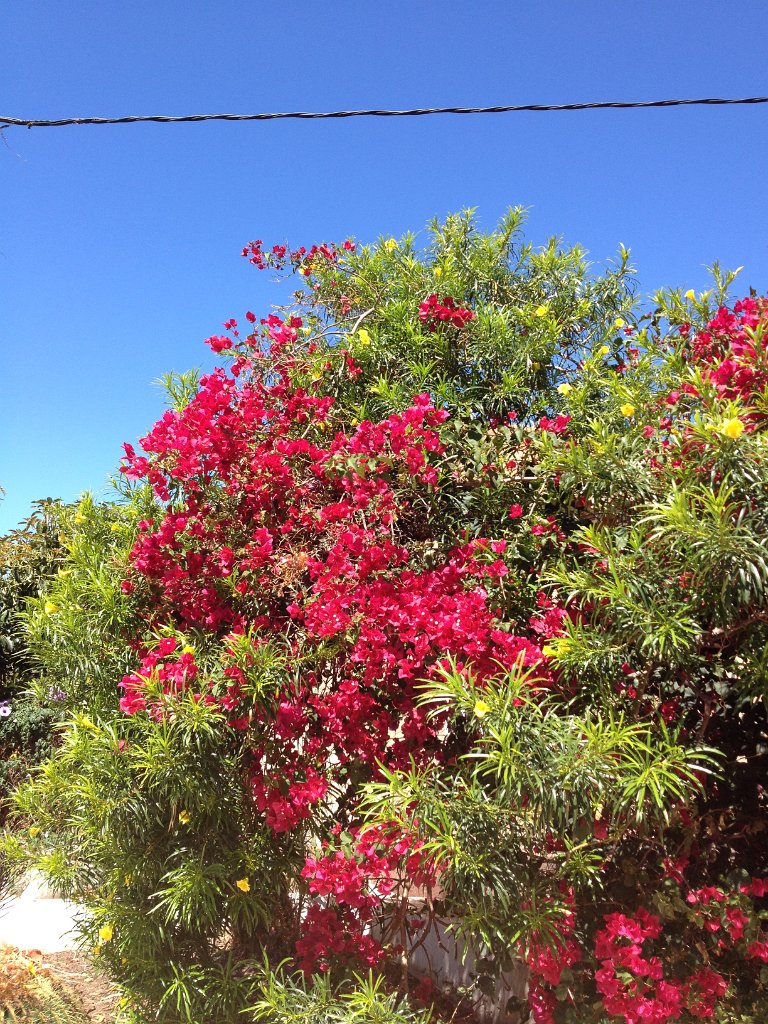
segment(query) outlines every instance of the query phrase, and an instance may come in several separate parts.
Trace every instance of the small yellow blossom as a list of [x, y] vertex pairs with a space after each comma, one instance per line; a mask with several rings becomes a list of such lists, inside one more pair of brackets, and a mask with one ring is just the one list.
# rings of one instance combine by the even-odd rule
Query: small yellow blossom
[[247, 877], [236, 881], [236, 885], [238, 889], [244, 893], [248, 893], [250, 890], [250, 883]]
[[53, 614], [59, 611], [59, 606], [47, 600], [44, 605], [44, 610], [46, 614]]
[[133, 874], [131, 873], [127, 873], [124, 877], [124, 885], [127, 886], [131, 885], [131, 884], [133, 880]]
[[630, 403], [626, 403], [621, 406], [620, 410], [622, 414], [626, 417], [633, 417], [635, 413], [635, 407]]
[[438, 278], [442, 277], [443, 272], [442, 268], [438, 267], [434, 267], [434, 276]]
[[301, 333], [305, 335], [307, 335], [311, 334], [312, 328], [308, 326], [305, 326], [301, 328]]
[[540, 364], [537, 360], [532, 363], [532, 369], [537, 372], [540, 368]]
[[92, 947], [92, 951], [94, 955], [99, 955], [101, 952], [102, 946], [99, 942]]
[[118, 523], [112, 523], [110, 529], [111, 527], [112, 532], [119, 532], [121, 529], [121, 525]]
[[181, 824], [189, 824], [191, 817], [189, 810], [181, 810], [178, 815], [178, 819]]
[[481, 718], [488, 714], [492, 710], [489, 704], [482, 700], [477, 700], [474, 706], [474, 712], [475, 716]]
[[685, 292], [684, 296], [687, 300], [691, 301], [695, 301], [696, 297], [695, 291], [692, 289], [690, 289]]
[[357, 333], [358, 340], [360, 345], [367, 346], [371, 344], [371, 339], [370, 335], [366, 329], [360, 328]]
[[548, 658], [556, 658], [569, 650], [572, 645], [570, 639], [566, 637], [562, 637], [557, 639], [555, 643], [546, 645], [541, 649], [544, 656]]
[[622, 329], [625, 325], [625, 321], [619, 317], [614, 321], [614, 329], [618, 330]]
[[29, 960], [27, 966], [28, 971], [33, 977], [37, 972], [37, 968], [35, 964], [32, 960]]
[[599, 355], [603, 356], [607, 356], [610, 352], [610, 350], [609, 346], [605, 345], [604, 345], [600, 348], [599, 353]]
[[384, 247], [387, 252], [391, 252], [399, 246], [397, 242], [394, 238], [390, 238], [384, 242]]
[[85, 516], [78, 512], [73, 518], [74, 523], [79, 524], [85, 522]]
[[538, 306], [534, 312], [534, 315], [538, 317], [544, 317], [548, 315], [549, 309], [547, 305], [543, 304]]
[[738, 439], [744, 431], [744, 424], [739, 418], [731, 418], [724, 421], [719, 428], [720, 432], [726, 437], [733, 440]]
[[40, 827], [36, 826], [32, 826], [29, 830], [29, 835], [33, 838], [37, 836], [41, 831]]
[[565, 382], [557, 386], [557, 391], [564, 396], [568, 396], [573, 389], [569, 383]]
[[113, 927], [111, 923], [107, 923], [99, 929], [99, 937], [102, 943], [108, 942], [112, 939], [113, 935]]

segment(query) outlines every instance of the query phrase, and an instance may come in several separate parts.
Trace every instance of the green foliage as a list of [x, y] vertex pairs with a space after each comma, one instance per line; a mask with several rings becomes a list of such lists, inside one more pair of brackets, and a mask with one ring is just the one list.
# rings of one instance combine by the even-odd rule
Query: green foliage
[[[579, 940], [589, 951], [604, 914], [648, 905], [670, 925], [669, 968], [683, 973], [708, 950], [685, 930], [696, 926], [678, 890], [678, 907], [661, 878], [664, 858], [697, 854], [687, 885], [735, 878], [737, 862], [754, 874], [768, 874], [765, 839], [768, 664], [768, 465], [763, 396], [724, 398], [693, 357], [689, 337], [715, 313], [733, 277], [718, 270], [711, 295], [660, 294], [650, 316], [639, 315], [626, 250], [610, 270], [593, 273], [583, 251], [552, 240], [539, 249], [522, 240], [523, 210], [517, 209], [486, 234], [468, 212], [432, 225], [424, 249], [413, 236], [386, 240], [311, 263], [311, 287], [294, 297], [305, 326], [296, 343], [298, 383], [334, 396], [328, 423], [348, 436], [365, 417], [375, 421], [405, 408], [423, 391], [448, 412], [434, 461], [439, 487], [400, 472], [390, 533], [417, 572], [442, 564], [454, 548], [479, 541], [478, 561], [503, 563], [481, 586], [505, 633], [525, 637], [547, 662], [478, 684], [468, 652], [421, 689], [422, 710], [440, 725], [440, 756], [383, 766], [352, 825], [398, 825], [419, 838], [439, 869], [439, 890], [427, 892], [428, 927], [446, 920], [471, 951], [485, 955], [484, 983], [534, 946], [558, 947], [575, 913]], [[212, 694], [224, 693], [217, 631], [182, 630], [172, 610], [144, 631], [136, 597], [123, 588], [139, 523], [166, 511], [146, 486], [122, 485], [119, 503], [56, 509], [58, 548], [30, 592], [20, 643], [30, 645], [34, 698], [8, 728], [19, 746], [34, 744], [52, 692], [69, 717], [54, 755], [15, 796], [18, 832], [4, 842], [12, 863], [35, 862], [62, 892], [84, 904], [83, 938], [124, 988], [137, 1020], [177, 1024], [245, 1020], [419, 1024], [430, 1017], [390, 995], [382, 977], [299, 979], [289, 970], [268, 967], [293, 954], [307, 894], [301, 864], [320, 841], [343, 844], [330, 827], [346, 813], [358, 765], [299, 828], [275, 834], [254, 807], [249, 776], [259, 735], [222, 729], [223, 713], [186, 693], [165, 701], [156, 679], [146, 682], [163, 713], [122, 716], [117, 709], [120, 679], [137, 665], [136, 646], [152, 650], [163, 637], [191, 647]], [[256, 723], [274, 716], [275, 695], [316, 669], [319, 690], [331, 676], [334, 638], [310, 662], [288, 623], [285, 646], [263, 643], [255, 626], [227, 641]], [[758, 976], [733, 959], [729, 1004], [744, 1022], [758, 1022]], [[419, 304], [436, 293], [476, 314], [460, 329], [431, 329], [418, 318]], [[562, 1020], [595, 1024], [593, 984], [570, 1006], [574, 972], [557, 988]], [[165, 382], [173, 410], [186, 409], [198, 385], [198, 375], [170, 375]], [[328, 424], [307, 422], [304, 437], [321, 439]], [[337, 471], [364, 477], [364, 459]], [[308, 591], [313, 583], [303, 563], [294, 571]], [[182, 507], [173, 483], [168, 508]]]
[[49, 498], [35, 503], [30, 517], [0, 539], [0, 692], [4, 698], [29, 681], [32, 669], [27, 643], [21, 623], [21, 617], [30, 598], [37, 598], [61, 564], [65, 554], [62, 535], [62, 520], [65, 514], [65, 507]]
[[[580, 247], [564, 248], [553, 238], [539, 251], [521, 237], [526, 212], [520, 207], [511, 210], [495, 231], [480, 233], [470, 211], [430, 224], [430, 241], [423, 250], [417, 249], [415, 236], [359, 247], [338, 266], [317, 268], [318, 291], [299, 295], [299, 312], [325, 337], [344, 344], [362, 368], [362, 376], [351, 381], [340, 373], [333, 390], [357, 419], [382, 417], [408, 406], [414, 394], [428, 389], [439, 403], [461, 411], [463, 417], [503, 417], [511, 411], [526, 419], [549, 410], [554, 386], [575, 370], [580, 351], [607, 343], [616, 344], [612, 326], [617, 317], [629, 316], [634, 302], [628, 253], [622, 249], [616, 267], [599, 277], [591, 276], [584, 252]], [[468, 332], [426, 332], [413, 320], [414, 304], [433, 292], [452, 295], [478, 313]], [[337, 297], [344, 293], [352, 307], [342, 315]], [[335, 293], [327, 286], [335, 279]]]
[[58, 710], [49, 702], [41, 704], [36, 697], [27, 695], [13, 700], [11, 714], [6, 718], [0, 719], [0, 748], [3, 758], [0, 762], [0, 793], [9, 794], [16, 784], [26, 778], [31, 767], [39, 764], [51, 755], [53, 747], [53, 729], [57, 720]]
[[66, 536], [66, 562], [50, 582], [44, 594], [31, 602], [25, 619], [25, 630], [36, 660], [37, 671], [32, 682], [34, 692], [41, 698], [51, 690], [60, 695], [64, 708], [115, 708], [119, 696], [118, 683], [132, 662], [133, 654], [129, 645], [133, 623], [127, 597], [120, 588], [139, 519], [153, 508], [151, 497], [138, 492], [131, 502], [100, 504], [85, 494], [78, 504], [67, 509], [63, 524]]
[[[419, 835], [441, 869], [442, 908], [469, 948], [481, 941], [486, 952], [503, 959], [507, 950], [556, 933], [570, 905], [563, 897], [562, 880], [572, 887], [600, 888], [606, 851], [621, 849], [629, 833], [635, 842], [641, 834], [646, 845], [661, 841], [673, 807], [703, 791], [701, 781], [716, 763], [715, 751], [687, 746], [662, 723], [630, 721], [624, 714], [595, 709], [577, 716], [555, 699], [534, 693], [530, 672], [520, 671], [477, 688], [468, 675], [453, 668], [423, 688], [422, 703], [457, 728], [474, 733], [474, 741], [451, 774], [439, 763], [405, 773], [382, 769], [383, 782], [369, 785], [366, 806], [371, 823], [396, 823]], [[594, 821], [605, 821], [605, 829], [595, 835]], [[552, 846], [553, 835], [560, 841], [559, 849]]]
[[0, 820], [4, 820], [7, 809], [7, 798], [17, 782], [27, 777], [30, 769], [50, 755], [53, 741], [52, 727], [58, 716], [58, 704], [44, 687], [34, 696], [25, 691], [34, 684], [37, 665], [30, 650], [24, 619], [29, 604], [38, 600], [63, 563], [66, 553], [64, 532], [67, 509], [60, 503], [48, 499], [35, 503], [32, 515], [17, 528], [0, 539], [0, 693], [4, 717], [0, 717]]
[[[5, 843], [10, 855], [22, 860], [32, 855], [60, 893], [88, 907], [89, 914], [82, 924], [83, 941], [119, 976], [125, 991], [144, 1007], [161, 1006], [166, 1021], [224, 1020], [241, 1009], [246, 990], [238, 964], [263, 950], [263, 939], [279, 920], [285, 929], [296, 912], [288, 896], [289, 878], [302, 853], [294, 836], [281, 843], [269, 842], [242, 784], [242, 752], [221, 747], [221, 714], [190, 698], [176, 704], [173, 719], [143, 725], [132, 719], [103, 720], [77, 713], [63, 732], [61, 747], [35, 778], [16, 793], [17, 813], [24, 819], [34, 816], [34, 833]], [[247, 879], [250, 891], [242, 892], [236, 883]]]
[[258, 975], [259, 998], [250, 1008], [254, 1021], [269, 1024], [428, 1024], [433, 1018], [430, 1011], [413, 1009], [394, 994], [387, 993], [382, 976], [357, 977], [340, 989], [335, 989], [330, 976], [315, 976], [309, 984], [296, 976], [284, 973], [281, 969], [273, 970], [266, 963]]

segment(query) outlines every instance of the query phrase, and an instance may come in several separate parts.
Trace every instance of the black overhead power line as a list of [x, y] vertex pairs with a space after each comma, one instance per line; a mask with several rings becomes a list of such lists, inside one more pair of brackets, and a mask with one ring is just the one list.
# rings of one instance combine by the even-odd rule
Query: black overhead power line
[[52, 119], [29, 119], [0, 116], [0, 130], [11, 126], [28, 127], [55, 127], [75, 125], [105, 125], [143, 123], [190, 123], [206, 121], [260, 121], [298, 119], [337, 119], [361, 117], [411, 117], [441, 114], [465, 115], [522, 112], [572, 111], [606, 109], [639, 109], [696, 106], [720, 106], [768, 104], [768, 95], [742, 98], [714, 98], [668, 99], [645, 101], [606, 101], [560, 104], [525, 104], [479, 107], [436, 107], [399, 110], [389, 109], [368, 109], [313, 112], [302, 111], [243, 114], [200, 114], [175, 116], [169, 115], [131, 115], [119, 117], [87, 117]]

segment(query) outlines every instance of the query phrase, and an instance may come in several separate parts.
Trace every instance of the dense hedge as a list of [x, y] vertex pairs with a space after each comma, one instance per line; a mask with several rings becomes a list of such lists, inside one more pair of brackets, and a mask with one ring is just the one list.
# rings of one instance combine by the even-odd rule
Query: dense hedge
[[[717, 273], [711, 293], [661, 294], [651, 315], [639, 314], [625, 251], [613, 270], [594, 276], [580, 250], [521, 241], [521, 211], [512, 211], [496, 231], [483, 235], [466, 214], [435, 225], [423, 249], [412, 238], [299, 249], [250, 243], [243, 252], [257, 267], [299, 277], [294, 307], [261, 319], [250, 313], [208, 342], [227, 364], [207, 375], [170, 378], [171, 406], [122, 465], [124, 500], [108, 508], [86, 501], [70, 515], [67, 568], [29, 616], [29, 635], [49, 681], [65, 690], [72, 716], [58, 753], [17, 797], [19, 819], [32, 827], [10, 850], [31, 852], [60, 886], [92, 912], [84, 932], [145, 1021], [231, 1021], [245, 1011], [285, 1021], [319, 998], [329, 1019], [378, 1019], [387, 986], [437, 1015], [450, 1010], [438, 978], [413, 978], [408, 957], [437, 923], [448, 921], [479, 958], [476, 988], [485, 993], [516, 957], [530, 965], [529, 1009], [512, 999], [508, 1010], [539, 1022], [763, 1020], [766, 1004], [765, 682], [768, 653], [767, 302], [753, 295], [728, 306], [729, 275]], [[369, 971], [383, 979], [376, 998], [358, 979]]]

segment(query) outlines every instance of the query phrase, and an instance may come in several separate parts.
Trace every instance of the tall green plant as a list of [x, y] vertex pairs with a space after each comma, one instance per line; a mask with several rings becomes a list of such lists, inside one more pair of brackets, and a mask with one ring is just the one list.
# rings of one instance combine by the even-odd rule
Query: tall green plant
[[[136, 450], [125, 446], [123, 502], [112, 509], [83, 504], [73, 516], [67, 566], [29, 616], [30, 635], [49, 684], [63, 686], [75, 711], [57, 755], [17, 797], [18, 813], [34, 834], [7, 847], [19, 858], [31, 854], [57, 883], [86, 906], [83, 934], [129, 994], [137, 1015], [169, 1024], [315, 1011], [334, 992], [330, 1013], [406, 1012], [414, 953], [449, 926], [479, 955], [476, 986], [488, 994], [515, 957], [530, 968], [529, 1008], [537, 1024], [653, 1019], [690, 1022], [719, 1012], [759, 1020], [766, 958], [765, 735], [766, 363], [767, 304], [754, 296], [720, 309], [727, 274], [710, 296], [663, 295], [649, 317], [638, 313], [626, 251], [608, 272], [594, 274], [580, 249], [524, 243], [519, 209], [486, 234], [467, 213], [434, 225], [422, 249], [415, 238], [302, 249], [245, 247], [252, 263], [299, 275], [293, 307], [207, 340], [229, 363], [203, 379], [170, 379], [171, 407]], [[386, 1006], [359, 986], [368, 969], [396, 982], [398, 993]], [[288, 958], [279, 984], [263, 967]]]

